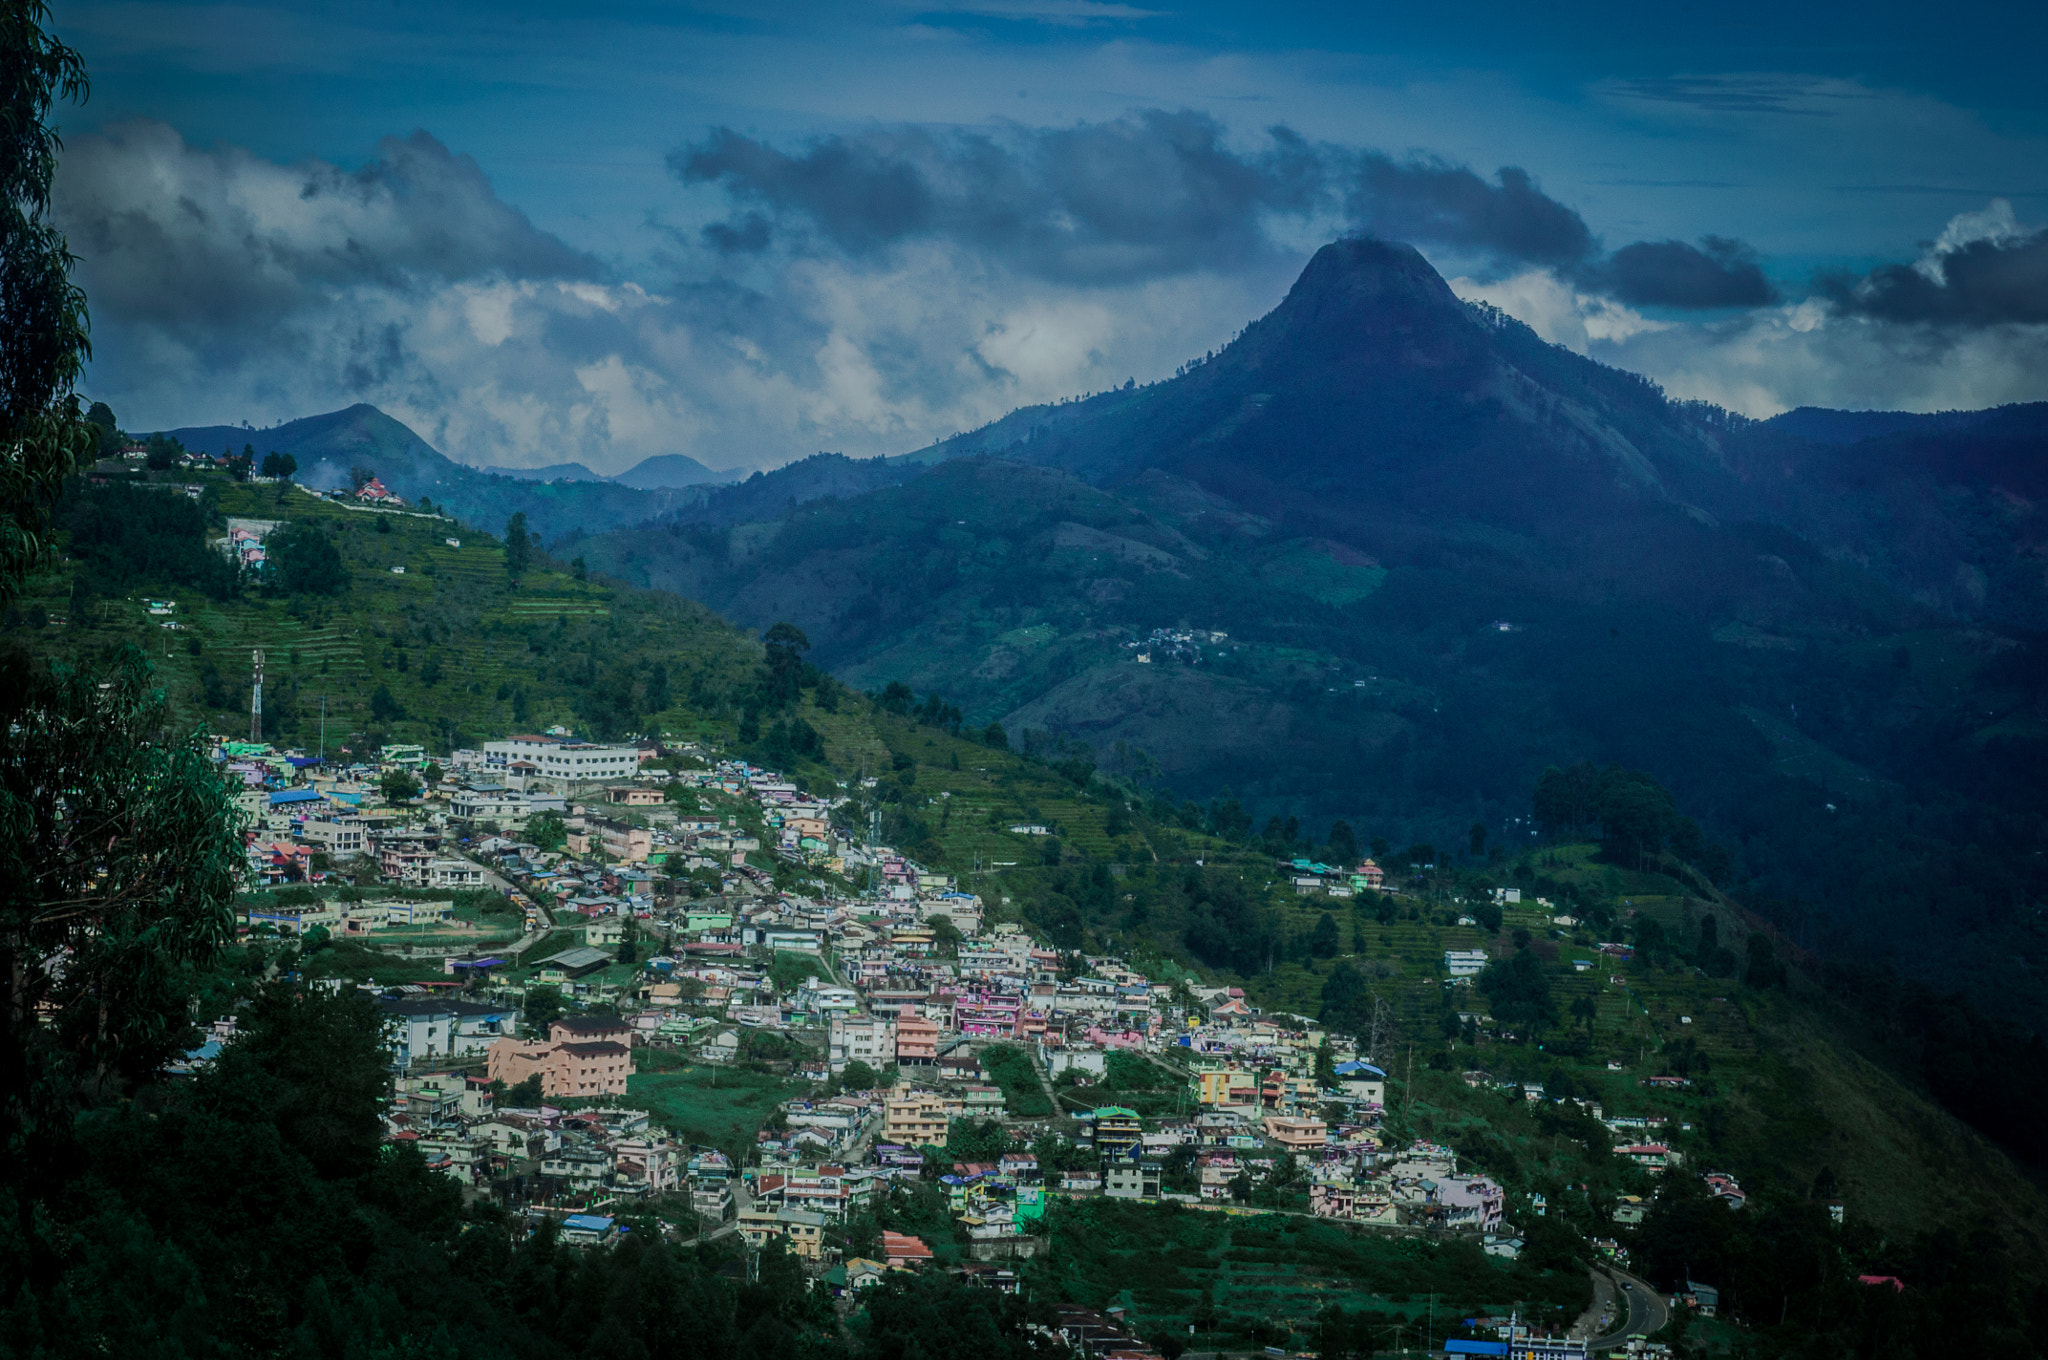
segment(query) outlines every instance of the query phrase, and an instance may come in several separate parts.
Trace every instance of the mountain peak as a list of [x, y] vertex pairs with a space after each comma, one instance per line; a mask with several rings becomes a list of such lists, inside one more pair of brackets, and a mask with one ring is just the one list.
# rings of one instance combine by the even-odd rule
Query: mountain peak
[[1413, 246], [1364, 236], [1333, 241], [1316, 252], [1280, 305], [1246, 332], [1254, 353], [1272, 344], [1307, 345], [1327, 355], [1384, 361], [1442, 363], [1473, 323], [1468, 311], [1429, 262]]
[[1456, 305], [1457, 299], [1439, 274], [1412, 245], [1368, 237], [1348, 237], [1318, 248], [1290, 291], [1289, 301], [1302, 298], [1317, 302], [1356, 305], [1421, 304]]

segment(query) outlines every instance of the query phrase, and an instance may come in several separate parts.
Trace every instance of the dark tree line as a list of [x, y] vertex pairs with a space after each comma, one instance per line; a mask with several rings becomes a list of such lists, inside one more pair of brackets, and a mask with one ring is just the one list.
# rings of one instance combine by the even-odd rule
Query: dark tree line
[[1548, 836], [1569, 838], [1597, 829], [1604, 854], [1615, 862], [1639, 868], [1654, 868], [1666, 853], [1700, 869], [1711, 881], [1726, 881], [1731, 864], [1726, 848], [1706, 841], [1697, 822], [1680, 812], [1672, 795], [1649, 775], [1612, 764], [1602, 767], [1584, 761], [1568, 767], [1548, 767], [1536, 781], [1532, 801], [1535, 818]]

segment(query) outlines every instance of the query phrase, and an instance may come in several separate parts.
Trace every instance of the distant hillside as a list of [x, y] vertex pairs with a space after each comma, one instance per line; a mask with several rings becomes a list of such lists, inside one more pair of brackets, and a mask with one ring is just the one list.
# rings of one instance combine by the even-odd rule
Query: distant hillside
[[707, 484], [721, 484], [740, 480], [742, 474], [736, 470], [716, 471], [685, 455], [669, 454], [650, 457], [609, 479], [621, 485], [642, 489], [677, 488]]
[[486, 474], [526, 481], [604, 481], [609, 479], [580, 463], [570, 462], [531, 468], [518, 468], [499, 466], [486, 466], [476, 469]]
[[923, 469], [880, 458], [856, 461], [842, 454], [820, 453], [767, 472], [756, 472], [743, 481], [707, 490], [698, 500], [665, 516], [671, 527], [686, 525], [726, 525], [775, 519], [813, 501], [853, 497], [914, 479]]
[[425, 496], [469, 523], [500, 531], [513, 512], [524, 512], [535, 531], [548, 540], [589, 527], [629, 525], [647, 521], [690, 502], [699, 493], [675, 488], [644, 490], [607, 481], [537, 481], [524, 474], [501, 474], [469, 467], [446, 458], [407, 426], [366, 403], [340, 411], [299, 419], [260, 431], [234, 426], [187, 427], [168, 432], [189, 448], [212, 453], [253, 448], [258, 457], [273, 450], [292, 454], [299, 464], [298, 481], [323, 490], [348, 486], [352, 468], [368, 469], [396, 493], [415, 503]]
[[1984, 418], [1988, 412], [1964, 411], [1917, 413], [1894, 411], [1852, 411], [1803, 406], [1761, 422], [1767, 429], [1823, 444], [1839, 446], [1902, 432], [1952, 431], [1967, 428]]
[[677, 489], [690, 486], [719, 484], [739, 480], [739, 473], [714, 471], [686, 455], [651, 456], [616, 476], [601, 475], [580, 462], [554, 464], [533, 468], [491, 466], [477, 469], [488, 474], [529, 481], [607, 482], [640, 490]]

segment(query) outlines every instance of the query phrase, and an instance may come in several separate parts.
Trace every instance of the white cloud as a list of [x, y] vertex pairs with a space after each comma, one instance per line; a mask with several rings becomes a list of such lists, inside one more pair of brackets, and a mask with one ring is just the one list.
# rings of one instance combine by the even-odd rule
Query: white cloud
[[[1490, 303], [1527, 324], [1544, 339], [1659, 381], [1673, 397], [1709, 401], [1760, 419], [1803, 405], [1866, 409], [1936, 410], [1977, 408], [2043, 397], [2042, 373], [2048, 370], [2048, 327], [2007, 325], [1964, 333], [1895, 325], [1841, 314], [1811, 298], [1713, 322], [1659, 321], [1575, 289], [1547, 271], [1533, 271], [1489, 283], [1461, 277], [1448, 281], [1460, 297]], [[1973, 227], [1952, 225], [1961, 243], [1986, 237], [1962, 235]], [[1996, 216], [1974, 229], [1998, 229]]]
[[1000, 416], [1015, 406], [1165, 373], [1277, 299], [1283, 275], [1195, 275], [1112, 288], [1022, 278], [951, 242], [915, 243], [864, 263], [832, 258], [761, 262], [754, 291], [724, 279], [661, 290], [611, 277], [497, 199], [476, 167], [425, 139], [385, 144], [383, 158], [361, 173], [318, 162], [279, 166], [232, 147], [197, 149], [160, 124], [133, 124], [102, 137], [76, 138], [59, 182], [59, 216], [83, 260], [78, 274], [94, 306], [96, 355], [84, 386], [135, 429], [246, 419], [260, 425], [367, 400], [405, 421], [450, 455], [476, 464], [537, 465], [574, 460], [611, 472], [655, 453], [684, 452], [714, 466], [770, 466], [826, 448], [862, 456], [896, 453]]
[[1941, 235], [1914, 265], [1915, 270], [1937, 285], [1946, 284], [1944, 258], [1976, 242], [1985, 242], [2003, 247], [2032, 233], [2018, 222], [2010, 201], [2001, 198], [1992, 200], [1983, 210], [1960, 213], [1950, 219]]
[[1465, 300], [1489, 303], [1526, 323], [1545, 340], [1586, 354], [1595, 342], [1619, 343], [1641, 334], [1667, 329], [1670, 323], [1652, 320], [1622, 303], [1580, 291], [1547, 270], [1533, 270], [1495, 281], [1479, 281], [1463, 275], [1446, 279], [1453, 292]]

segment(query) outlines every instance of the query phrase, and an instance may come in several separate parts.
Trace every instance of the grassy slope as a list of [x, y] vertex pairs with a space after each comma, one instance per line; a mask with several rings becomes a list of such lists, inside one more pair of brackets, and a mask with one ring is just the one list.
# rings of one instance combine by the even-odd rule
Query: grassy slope
[[[233, 517], [317, 522], [329, 528], [352, 576], [342, 596], [289, 601], [250, 593], [220, 604], [189, 590], [152, 591], [138, 586], [49, 637], [48, 648], [90, 653], [119, 642], [141, 643], [154, 658], [181, 717], [230, 734], [246, 733], [250, 649], [266, 652], [266, 710], [290, 716], [280, 738], [311, 749], [320, 739], [320, 696], [326, 694], [329, 747], [373, 725], [389, 739], [445, 744], [451, 733], [474, 742], [517, 727], [578, 726], [587, 656], [600, 672], [616, 663], [666, 666], [672, 697], [680, 699], [695, 675], [722, 687], [747, 672], [757, 655], [744, 636], [705, 609], [672, 596], [574, 579], [567, 570], [530, 570], [515, 589], [506, 576], [498, 541], [447, 519], [355, 511], [292, 489], [282, 500], [273, 489], [222, 481], [220, 512]], [[60, 566], [32, 580], [23, 608], [67, 612], [70, 569]], [[230, 697], [227, 707], [211, 710], [200, 699], [200, 669], [208, 659], [220, 670]], [[141, 609], [144, 595], [174, 597], [183, 631], [165, 631]], [[382, 683], [408, 716], [390, 723], [373, 723], [368, 701]], [[516, 723], [511, 690], [526, 691], [527, 719]], [[677, 708], [659, 716], [688, 731], [693, 715]], [[438, 658], [442, 678], [430, 685], [422, 674], [429, 655]]]
[[656, 1071], [638, 1070], [628, 1081], [628, 1099], [639, 1107], [646, 1108], [656, 1121], [691, 1142], [737, 1153], [752, 1148], [755, 1132], [781, 1102], [807, 1091], [808, 1083], [740, 1068], [685, 1066]]
[[[1539, 953], [1554, 958], [1549, 980], [1567, 1034], [1578, 1030], [1568, 1008], [1580, 997], [1593, 996], [1599, 1008], [1584, 1058], [1574, 1059], [1524, 1044], [1458, 1045], [1454, 1063], [1505, 1077], [1541, 1081], [1559, 1069], [1599, 1096], [1608, 1114], [1663, 1114], [1693, 1126], [1662, 1135], [1687, 1152], [1691, 1167], [1735, 1172], [1752, 1193], [1804, 1194], [1823, 1167], [1834, 1171], [1851, 1218], [1887, 1233], [1907, 1234], [1939, 1224], [1962, 1228], [1989, 1221], [2038, 1251], [2047, 1246], [2048, 1198], [2036, 1176], [1937, 1105], [1914, 1083], [1861, 1049], [1854, 1028], [1796, 976], [1790, 991], [1761, 992], [1681, 966], [1650, 968], [1598, 955], [1590, 933], [1555, 930], [1538, 911], [1509, 909], [1500, 936], [1426, 919], [1364, 924], [1345, 935], [1363, 948], [1345, 957], [1365, 967], [1400, 1016], [1403, 1039], [1394, 1051], [1396, 1078], [1412, 1040], [1417, 1131], [1442, 1136], [1477, 1130], [1502, 1136], [1529, 1170], [1563, 1182], [1589, 1176], [1582, 1150], [1539, 1129], [1527, 1115], [1490, 1090], [1474, 1091], [1453, 1073], [1428, 1071], [1423, 1059], [1441, 1046], [1436, 1031], [1442, 950], [1485, 947], [1498, 957], [1512, 953], [1511, 932], [1527, 928]], [[1676, 928], [1687, 904], [1673, 883], [1590, 863], [1585, 846], [1562, 856], [1580, 867], [1554, 876], [1605, 879], [1638, 909]], [[1314, 1013], [1334, 960], [1308, 967], [1294, 962], [1245, 981], [1253, 997], [1274, 1008]], [[1664, 1045], [1690, 1039], [1711, 1062], [1710, 1089], [1651, 1091], [1642, 1080], [1671, 1070]], [[1308, 899], [1282, 907], [1304, 924], [1336, 903]], [[1458, 989], [1457, 1009], [1485, 1013], [1487, 999], [1471, 989]], [[1593, 961], [1588, 972], [1571, 971], [1574, 958]], [[1716, 1131], [1709, 1110], [1717, 1104], [1725, 1116]]]

